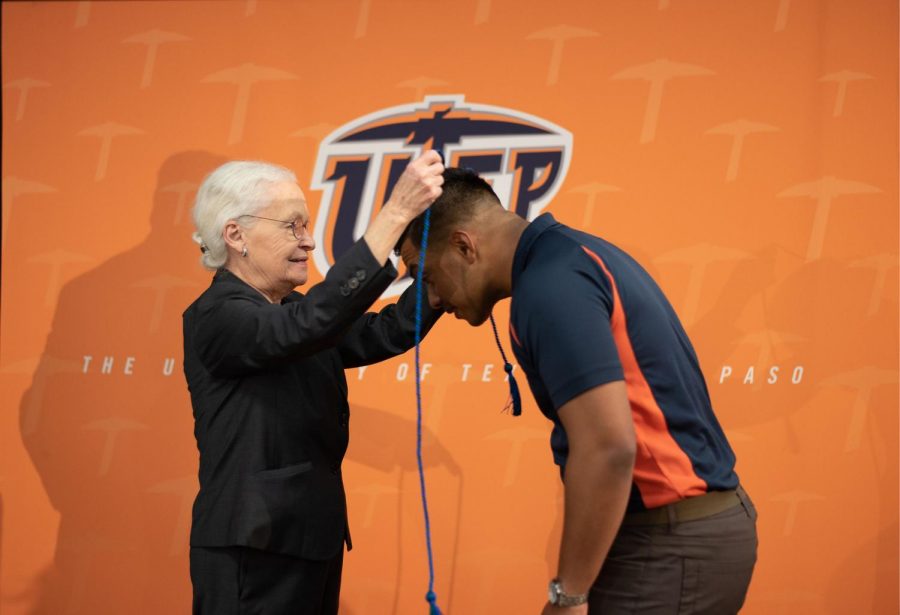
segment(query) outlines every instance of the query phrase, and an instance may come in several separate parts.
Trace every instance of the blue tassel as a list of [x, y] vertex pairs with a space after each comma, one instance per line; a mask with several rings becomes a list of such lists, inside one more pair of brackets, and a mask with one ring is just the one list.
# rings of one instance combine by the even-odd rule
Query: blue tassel
[[513, 416], [520, 416], [522, 411], [521, 404], [521, 396], [517, 382], [513, 374], [513, 365], [507, 362], [506, 361], [504, 368], [508, 376], [512, 407], [512, 412]]
[[436, 594], [432, 591], [428, 591], [426, 595], [426, 601], [430, 603], [429, 615], [442, 615], [440, 610], [436, 602], [437, 601]]
[[513, 374], [513, 365], [507, 359], [501, 343], [495, 321], [491, 313], [490, 319], [496, 343], [504, 363], [504, 369], [508, 376], [508, 380], [510, 389], [510, 401], [506, 408], [512, 405], [512, 412], [513, 416], [520, 416], [522, 411], [520, 390]]

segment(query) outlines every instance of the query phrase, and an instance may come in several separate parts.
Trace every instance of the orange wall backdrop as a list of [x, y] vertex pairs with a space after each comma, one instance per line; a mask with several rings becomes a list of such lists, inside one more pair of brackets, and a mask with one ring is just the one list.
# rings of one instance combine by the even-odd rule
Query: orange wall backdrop
[[[211, 278], [200, 266], [188, 213], [203, 175], [226, 159], [269, 159], [294, 169], [316, 215], [324, 212], [324, 191], [312, 188], [320, 146], [338, 127], [390, 107], [422, 104], [426, 96], [447, 95], [540, 118], [572, 133], [568, 165], [545, 209], [562, 221], [602, 235], [633, 253], [662, 284], [696, 344], [715, 407], [738, 455], [738, 471], [759, 508], [760, 556], [745, 610], [746, 614], [898, 613], [898, 4], [891, 0], [640, 0], [280, 1], [2, 3], [2, 310], [0, 462], [0, 595], [3, 614], [185, 613], [189, 610], [188, 533], [197, 466], [190, 405], [181, 370], [181, 313]], [[562, 515], [561, 488], [548, 447], [549, 427], [528, 394], [520, 419], [501, 412], [508, 393], [490, 331], [445, 318], [423, 345], [426, 461], [440, 605], [451, 614], [538, 613], [555, 566]], [[349, 374], [353, 415], [345, 472], [355, 547], [346, 559], [342, 613], [358, 615], [424, 613], [427, 571], [415, 460], [415, 400], [411, 354]], [[496, 313], [505, 330], [509, 307], [503, 303]]]

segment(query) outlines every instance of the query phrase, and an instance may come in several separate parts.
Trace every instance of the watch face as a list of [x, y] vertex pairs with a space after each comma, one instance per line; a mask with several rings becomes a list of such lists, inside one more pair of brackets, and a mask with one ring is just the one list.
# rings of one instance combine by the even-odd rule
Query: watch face
[[550, 582], [548, 592], [548, 597], [550, 604], [554, 605], [558, 605], [559, 596], [561, 588], [559, 582], [555, 580]]

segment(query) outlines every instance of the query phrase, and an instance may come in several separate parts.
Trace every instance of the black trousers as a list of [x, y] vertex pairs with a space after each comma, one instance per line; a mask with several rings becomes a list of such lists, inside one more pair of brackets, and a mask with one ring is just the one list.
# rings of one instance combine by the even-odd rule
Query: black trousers
[[739, 489], [740, 504], [722, 512], [702, 519], [651, 526], [622, 526], [589, 596], [589, 615], [734, 615], [743, 605], [757, 557], [756, 511], [748, 495]]
[[337, 615], [338, 611], [343, 555], [343, 549], [335, 558], [325, 561], [315, 561], [244, 547], [190, 547], [190, 572], [193, 588], [193, 615]]

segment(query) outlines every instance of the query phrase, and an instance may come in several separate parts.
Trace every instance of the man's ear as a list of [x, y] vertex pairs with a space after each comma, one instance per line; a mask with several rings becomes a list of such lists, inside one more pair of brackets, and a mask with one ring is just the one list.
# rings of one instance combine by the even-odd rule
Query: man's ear
[[238, 252], [241, 252], [244, 246], [243, 230], [234, 219], [227, 221], [223, 230], [223, 237], [227, 245]]
[[411, 237], [408, 234], [399, 244], [399, 255], [404, 265], [406, 266], [409, 276], [415, 278], [416, 276], [419, 257], [418, 250], [413, 242]]
[[450, 247], [460, 255], [467, 263], [472, 264], [475, 262], [477, 253], [475, 241], [473, 236], [465, 230], [456, 230], [451, 233], [449, 240]]

